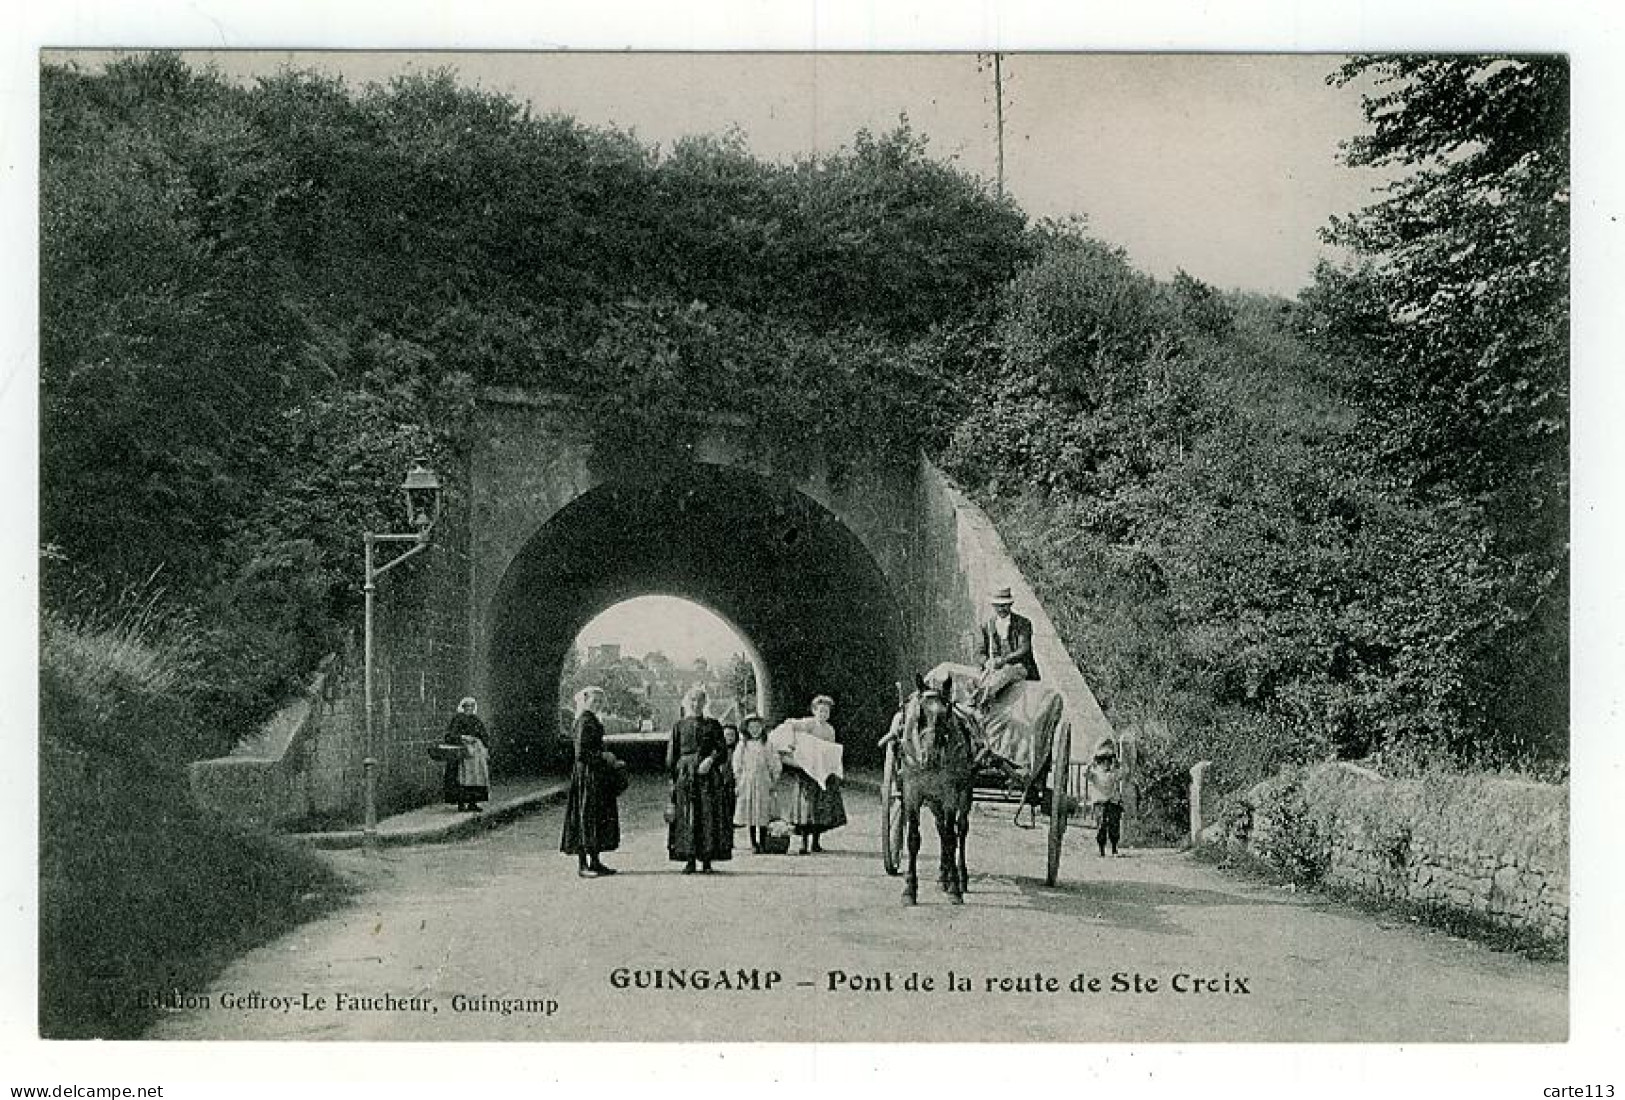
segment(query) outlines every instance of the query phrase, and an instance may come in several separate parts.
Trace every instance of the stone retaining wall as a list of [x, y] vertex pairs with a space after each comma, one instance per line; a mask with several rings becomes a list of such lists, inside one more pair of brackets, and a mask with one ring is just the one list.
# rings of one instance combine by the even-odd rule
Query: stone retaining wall
[[925, 669], [944, 659], [975, 662], [979, 626], [991, 613], [989, 600], [995, 590], [1008, 585], [1018, 611], [1033, 622], [1033, 650], [1044, 683], [1062, 695], [1072, 731], [1071, 760], [1080, 765], [1091, 759], [1095, 746], [1107, 738], [1122, 740], [1133, 731], [1114, 731], [1078, 665], [987, 514], [926, 459], [922, 458], [919, 481], [923, 498], [924, 534], [916, 549], [916, 636], [933, 641], [935, 648], [921, 655], [918, 668]]
[[188, 769], [193, 798], [199, 805], [238, 821], [275, 828], [317, 817], [349, 817], [360, 820], [362, 777], [361, 715], [343, 668], [329, 658], [303, 694], [267, 722], [267, 731], [281, 731], [246, 742], [227, 757], [195, 762]]
[[1206, 842], [1244, 850], [1307, 880], [1322, 882], [1372, 897], [1458, 911], [1506, 928], [1529, 932], [1553, 942], [1568, 939], [1569, 804], [1568, 787], [1483, 776], [1445, 776], [1395, 781], [1354, 765], [1335, 763], [1290, 770], [1259, 784], [1231, 804], [1222, 821], [1204, 832]]

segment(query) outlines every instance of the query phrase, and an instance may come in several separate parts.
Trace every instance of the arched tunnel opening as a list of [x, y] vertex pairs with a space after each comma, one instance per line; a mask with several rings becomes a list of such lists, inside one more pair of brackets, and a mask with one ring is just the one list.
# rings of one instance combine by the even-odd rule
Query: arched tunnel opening
[[545, 522], [510, 563], [489, 609], [488, 666], [496, 769], [510, 774], [559, 767], [568, 757], [568, 734], [557, 708], [561, 668], [581, 629], [605, 608], [641, 594], [660, 593], [691, 600], [720, 614], [750, 643], [772, 702], [769, 723], [806, 713], [814, 694], [828, 693], [838, 701], [834, 721], [851, 763], [873, 763], [896, 702], [895, 681], [904, 678], [905, 633], [900, 606], [883, 573], [861, 542], [836, 516], [793, 488], [750, 472], [719, 465], [694, 464], [611, 481], [584, 493]]
[[609, 747], [634, 767], [663, 767], [667, 736], [680, 715], [682, 701], [694, 687], [706, 690], [708, 716], [738, 727], [749, 714], [775, 714], [771, 679], [753, 642], [717, 611], [688, 599], [662, 594], [643, 595], [622, 601], [596, 615], [578, 634], [561, 676], [558, 694], [561, 724], [573, 725], [572, 699], [589, 684], [606, 692], [600, 715]]

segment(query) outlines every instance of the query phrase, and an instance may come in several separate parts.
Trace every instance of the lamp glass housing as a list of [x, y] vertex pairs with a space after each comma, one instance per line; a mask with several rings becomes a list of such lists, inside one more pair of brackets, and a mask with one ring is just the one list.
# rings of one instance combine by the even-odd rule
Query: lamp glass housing
[[420, 533], [427, 533], [434, 525], [438, 518], [442, 492], [441, 482], [436, 472], [423, 461], [418, 459], [406, 476], [401, 487], [407, 510], [407, 520], [410, 527]]

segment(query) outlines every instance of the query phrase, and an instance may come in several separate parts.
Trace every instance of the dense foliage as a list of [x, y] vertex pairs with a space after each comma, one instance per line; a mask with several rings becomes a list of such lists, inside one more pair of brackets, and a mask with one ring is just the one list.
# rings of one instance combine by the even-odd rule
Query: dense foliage
[[286, 73], [244, 89], [162, 53], [92, 73], [47, 66], [42, 79], [42, 536], [49, 549], [48, 604], [75, 607], [93, 589], [153, 575], [212, 628], [213, 651], [199, 661], [226, 741], [276, 700], [354, 613], [357, 532], [394, 523], [393, 487], [410, 457], [454, 460], [477, 386], [518, 385], [582, 394], [599, 432], [651, 446], [680, 428], [674, 410], [774, 411], [763, 445], [815, 439], [832, 458], [929, 445], [946, 427], [932, 416], [901, 415], [903, 402], [929, 383], [911, 346], [942, 320], [972, 313], [1023, 263], [1032, 246], [1020, 210], [925, 155], [924, 141], [905, 127], [820, 158], [781, 166], [754, 159], [736, 137], [683, 140], [666, 152], [559, 117], [536, 117], [512, 99], [460, 86], [448, 73], [355, 90], [320, 74]]
[[748, 656], [743, 653], [736, 653], [730, 657], [725, 670], [723, 682], [730, 688], [733, 696], [738, 702], [743, 714], [754, 713], [757, 709], [757, 686], [755, 666]]
[[1371, 131], [1349, 143], [1350, 162], [1406, 171], [1380, 202], [1331, 226], [1327, 237], [1361, 257], [1357, 266], [1324, 269], [1306, 297], [1312, 339], [1344, 363], [1345, 391], [1362, 412], [1362, 444], [1377, 456], [1380, 469], [1429, 507], [1459, 516], [1463, 537], [1439, 566], [1454, 575], [1485, 562], [1494, 573], [1494, 610], [1455, 625], [1466, 653], [1464, 693], [1478, 700], [1479, 711], [1466, 721], [1461, 738], [1500, 755], [1567, 756], [1569, 433], [1569, 69], [1564, 57], [1355, 57], [1333, 79], [1371, 84], [1364, 103]]
[[150, 592], [116, 597], [109, 611], [84, 619], [48, 612], [41, 636], [40, 849], [40, 1033], [47, 1038], [134, 1038], [162, 1012], [152, 998], [162, 991], [203, 989], [232, 956], [334, 906], [349, 888], [311, 854], [269, 837], [236, 830], [194, 807], [180, 762], [211, 747], [196, 741], [194, 622], [164, 614]]
[[634, 658], [622, 658], [614, 661], [588, 658], [584, 660], [579, 648], [573, 647], [566, 656], [560, 679], [559, 704], [561, 711], [573, 712], [576, 693], [587, 687], [597, 687], [605, 693], [600, 716], [607, 720], [612, 716], [635, 722], [650, 716], [651, 710], [642, 690], [641, 663]]
[[1349, 354], [1355, 397], [1370, 415], [1366, 437], [1422, 487], [1442, 484], [1484, 499], [1543, 546], [1566, 525], [1567, 478], [1569, 215], [1568, 65], [1564, 58], [1365, 57], [1348, 62], [1335, 77], [1341, 84], [1360, 79], [1376, 85], [1364, 102], [1371, 131], [1348, 144], [1349, 163], [1405, 171], [1382, 200], [1353, 216], [1334, 220], [1326, 237], [1363, 257], [1359, 268], [1325, 270], [1310, 300], [1321, 312], [1329, 346]]
[[1007, 287], [996, 318], [943, 354], [974, 352], [983, 386], [954, 433], [944, 459], [989, 505], [1115, 720], [1140, 728], [1149, 796], [1177, 818], [1186, 767], [1213, 758], [1221, 784], [1247, 783], [1292, 760], [1376, 755], [1391, 769], [1441, 764], [1566, 768], [1567, 70], [1556, 60], [1356, 59], [1337, 78], [1375, 77], [1382, 92], [1366, 100], [1373, 133], [1350, 144], [1354, 163], [1413, 168], [1372, 208], [1334, 223], [1328, 235], [1360, 256], [1347, 268], [1324, 267], [1298, 303], [1218, 293], [1184, 273], [1158, 287], [1106, 247], [1060, 232]]

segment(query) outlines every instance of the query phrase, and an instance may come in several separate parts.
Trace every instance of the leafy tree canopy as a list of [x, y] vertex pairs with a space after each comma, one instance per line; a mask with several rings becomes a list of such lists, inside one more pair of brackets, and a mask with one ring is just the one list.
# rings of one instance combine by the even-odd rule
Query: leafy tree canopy
[[1508, 745], [1566, 747], [1568, 551], [1569, 263], [1569, 71], [1566, 58], [1547, 56], [1376, 57], [1354, 57], [1331, 79], [1370, 85], [1363, 102], [1370, 131], [1347, 145], [1350, 163], [1383, 167], [1402, 173], [1380, 201], [1330, 226], [1326, 238], [1355, 252], [1358, 262], [1343, 269], [1323, 267], [1304, 299], [1308, 332], [1347, 363], [1348, 393], [1362, 412], [1362, 437], [1383, 474], [1418, 491], [1437, 509], [1464, 515], [1473, 536], [1460, 542], [1455, 569], [1464, 577], [1466, 557], [1486, 554], [1495, 564], [1495, 596], [1503, 611], [1472, 643], [1479, 657], [1468, 687], [1482, 725]]
[[786, 165], [756, 160], [736, 135], [683, 140], [665, 151], [461, 84], [444, 72], [355, 89], [320, 73], [285, 72], [243, 88], [163, 52], [90, 71], [46, 65], [41, 79], [42, 536], [49, 550], [48, 602], [157, 575], [173, 596], [220, 624], [200, 665], [222, 670], [212, 695], [222, 728], [250, 721], [301, 675], [354, 609], [354, 533], [392, 515], [400, 463], [421, 455], [453, 467], [477, 388], [491, 383], [581, 394], [600, 433], [658, 446], [674, 408], [766, 414], [765, 441], [816, 442], [836, 467], [861, 454], [918, 447], [945, 432], [939, 416], [907, 414], [925, 378], [915, 346], [940, 324], [980, 313], [1032, 250], [1023, 213], [970, 178], [933, 160], [906, 122], [887, 135], [858, 134], [848, 149]]
[[1569, 193], [1568, 64], [1562, 57], [1366, 57], [1351, 59], [1331, 78], [1341, 85], [1363, 80], [1372, 87], [1362, 100], [1371, 131], [1347, 143], [1349, 163], [1402, 171], [1383, 198], [1358, 214], [1334, 220], [1325, 237], [1359, 255], [1364, 263], [1351, 271], [1325, 270], [1309, 300], [1358, 361], [1355, 397], [1372, 413], [1371, 438], [1423, 485], [1449, 481], [1529, 523], [1546, 538], [1563, 526], [1567, 504]]
[[903, 126], [888, 135], [859, 134], [849, 149], [786, 166], [756, 160], [736, 136], [682, 140], [664, 154], [618, 131], [593, 129], [457, 83], [450, 73], [408, 77], [354, 91], [329, 76], [288, 71], [243, 89], [161, 53], [91, 72], [48, 66], [43, 73], [42, 178], [44, 538], [93, 571], [142, 576], [161, 562], [184, 585], [212, 583], [219, 537], [259, 510], [258, 492], [274, 481], [317, 484], [339, 475], [284, 468], [297, 451], [283, 436], [311, 422], [304, 405], [350, 405], [364, 392], [380, 420], [422, 425], [450, 442], [478, 384], [496, 382], [587, 394], [607, 431], [647, 428], [652, 411], [688, 404], [798, 416], [830, 452], [920, 441], [918, 418], [897, 415], [897, 400], [918, 385], [907, 344], [994, 296], [1030, 249], [1022, 213], [926, 154], [925, 140]]

